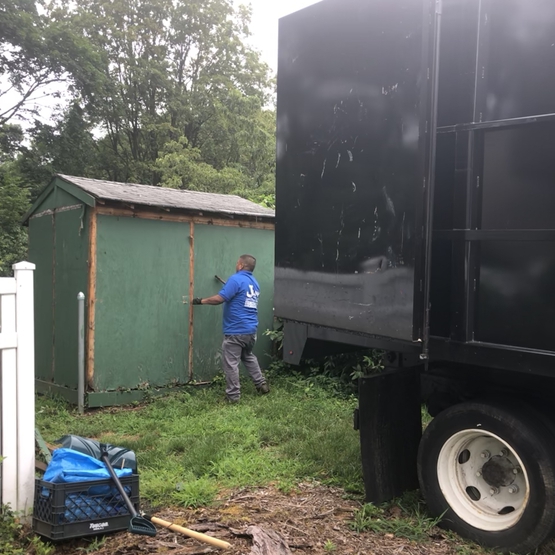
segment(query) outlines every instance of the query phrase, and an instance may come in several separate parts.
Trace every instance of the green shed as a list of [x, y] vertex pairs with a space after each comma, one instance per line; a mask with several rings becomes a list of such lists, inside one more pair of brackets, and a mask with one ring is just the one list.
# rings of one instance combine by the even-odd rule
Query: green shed
[[259, 339], [255, 351], [264, 367], [271, 348], [270, 341], [261, 333], [273, 324], [274, 212], [239, 197], [56, 175], [26, 216], [29, 232], [29, 259], [36, 264], [35, 281], [36, 390], [54, 392], [77, 404], [78, 364], [78, 292], [86, 294], [85, 327], [85, 366], [87, 403], [89, 407], [122, 404], [142, 399], [145, 391], [209, 381], [220, 371], [222, 307], [193, 307], [189, 301], [195, 296], [206, 297], [217, 293], [221, 287], [216, 275], [224, 279], [234, 271], [238, 256], [247, 252], [258, 258], [255, 274], [261, 286]]

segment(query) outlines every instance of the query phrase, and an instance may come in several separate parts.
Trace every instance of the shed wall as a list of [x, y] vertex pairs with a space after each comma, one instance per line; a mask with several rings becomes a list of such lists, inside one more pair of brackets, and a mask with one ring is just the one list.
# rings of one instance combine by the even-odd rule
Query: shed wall
[[[39, 209], [39, 213], [45, 210], [53, 210], [53, 212], [31, 218], [29, 222], [29, 258], [36, 266], [34, 285], [35, 291], [35, 327], [36, 375], [38, 379], [64, 386], [77, 387], [77, 293], [87, 291], [87, 270], [88, 228], [84, 205], [80, 205], [78, 199], [61, 190], [54, 189]], [[71, 210], [63, 209], [76, 204], [80, 207]]]
[[79, 292], [87, 293], [88, 271], [87, 263], [88, 253], [88, 239], [87, 224], [83, 208], [54, 213], [55, 231], [55, 285], [54, 289], [55, 301], [54, 317], [55, 327], [54, 359], [55, 363], [54, 380], [56, 384], [76, 388], [78, 381], [78, 304], [77, 297]]
[[29, 260], [36, 265], [34, 277], [35, 341], [35, 368], [36, 378], [47, 381], [52, 381], [54, 377], [53, 350], [54, 339], [53, 332], [53, 289], [54, 243], [53, 214], [32, 218], [29, 222]]

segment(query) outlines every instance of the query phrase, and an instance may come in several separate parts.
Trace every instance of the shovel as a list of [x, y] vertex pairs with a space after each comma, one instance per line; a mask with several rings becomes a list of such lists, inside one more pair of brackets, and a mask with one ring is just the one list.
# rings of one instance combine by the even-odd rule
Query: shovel
[[105, 444], [101, 444], [101, 459], [107, 467], [109, 472], [131, 515], [128, 529], [131, 533], [150, 536], [152, 537], [156, 536], [156, 528], [149, 520], [139, 515], [129, 497], [125, 491], [121, 483], [110, 462]]

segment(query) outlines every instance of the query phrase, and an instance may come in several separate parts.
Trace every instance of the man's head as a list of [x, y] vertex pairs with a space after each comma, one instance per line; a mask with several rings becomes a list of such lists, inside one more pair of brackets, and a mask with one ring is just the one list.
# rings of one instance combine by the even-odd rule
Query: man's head
[[236, 271], [246, 270], [247, 271], [253, 272], [255, 268], [256, 264], [256, 260], [253, 256], [246, 254], [242, 254], [239, 258], [236, 265]]

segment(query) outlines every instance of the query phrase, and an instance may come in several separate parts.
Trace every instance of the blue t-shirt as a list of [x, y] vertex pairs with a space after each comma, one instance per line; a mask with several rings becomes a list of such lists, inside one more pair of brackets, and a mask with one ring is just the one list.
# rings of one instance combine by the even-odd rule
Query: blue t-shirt
[[226, 335], [235, 335], [252, 334], [256, 333], [258, 325], [257, 309], [260, 292], [260, 288], [258, 283], [250, 271], [241, 270], [229, 278], [219, 294], [225, 301], [223, 313], [223, 333]]

